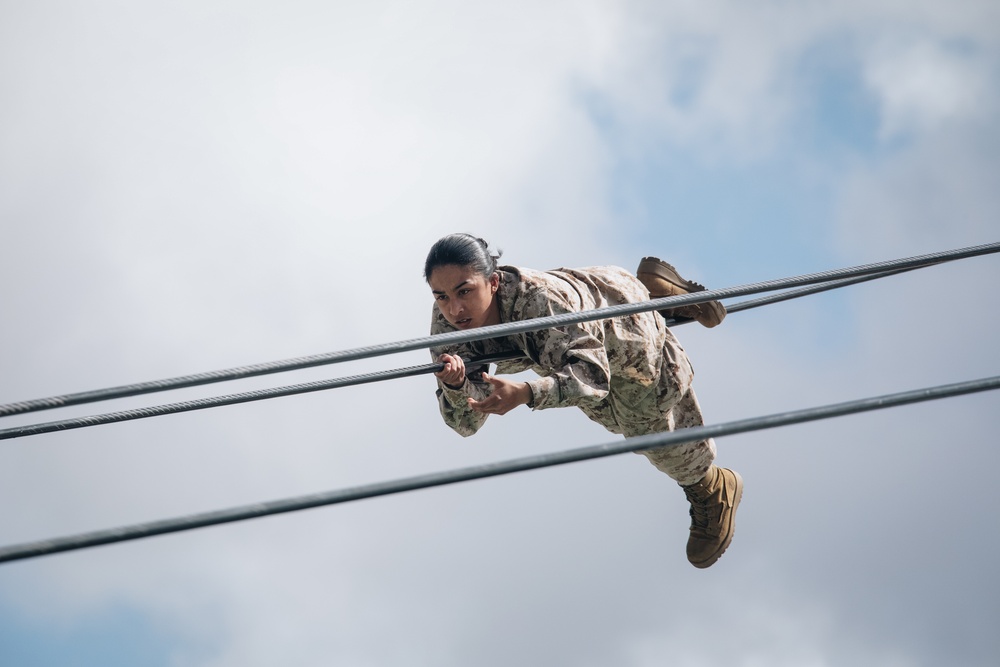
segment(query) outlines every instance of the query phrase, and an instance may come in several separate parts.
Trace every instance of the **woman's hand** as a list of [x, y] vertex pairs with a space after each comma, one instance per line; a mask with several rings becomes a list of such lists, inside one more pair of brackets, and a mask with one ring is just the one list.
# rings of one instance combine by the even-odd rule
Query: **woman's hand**
[[444, 383], [444, 384], [454, 389], [460, 389], [464, 384], [466, 380], [466, 372], [463, 359], [459, 356], [443, 354], [439, 357], [438, 361], [444, 363], [444, 368], [434, 375]]
[[519, 406], [530, 403], [533, 397], [530, 386], [525, 382], [515, 382], [483, 374], [483, 380], [488, 382], [494, 387], [490, 396], [479, 402], [469, 397], [468, 405], [474, 411], [486, 414], [497, 414], [502, 415]]

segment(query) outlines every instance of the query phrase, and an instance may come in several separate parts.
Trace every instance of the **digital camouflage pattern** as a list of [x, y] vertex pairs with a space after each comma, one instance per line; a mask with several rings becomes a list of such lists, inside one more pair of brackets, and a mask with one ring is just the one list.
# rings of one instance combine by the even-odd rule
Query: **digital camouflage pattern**
[[[703, 424], [701, 410], [691, 385], [694, 372], [685, 352], [657, 312], [650, 312], [571, 325], [477, 342], [431, 348], [434, 360], [444, 353], [470, 358], [518, 349], [526, 358], [498, 363], [497, 375], [532, 370], [540, 376], [528, 382], [533, 393], [532, 409], [575, 406], [610, 431], [628, 437], [668, 431]], [[501, 323], [648, 300], [648, 292], [638, 279], [623, 269], [609, 266], [544, 271], [502, 266], [498, 293]], [[437, 396], [445, 423], [464, 437], [476, 433], [488, 416], [469, 409], [467, 396], [480, 400], [488, 395], [492, 386], [480, 380], [487, 367], [467, 368], [467, 381], [457, 390], [438, 382]], [[710, 440], [643, 452], [657, 468], [684, 485], [699, 482], [715, 459], [715, 444]], [[456, 331], [434, 304], [431, 334]]]

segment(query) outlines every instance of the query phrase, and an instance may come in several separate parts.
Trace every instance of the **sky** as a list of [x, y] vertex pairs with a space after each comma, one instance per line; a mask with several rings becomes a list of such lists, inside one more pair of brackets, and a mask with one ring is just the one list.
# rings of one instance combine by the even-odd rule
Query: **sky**
[[[729, 286], [1000, 241], [1000, 4], [975, 0], [555, 2], [134, 2], [0, 2], [0, 404], [425, 336], [432, 302], [421, 272], [426, 251], [440, 235], [464, 230], [491, 240], [510, 264], [541, 269], [611, 264], [633, 269], [643, 255], [660, 256], [708, 287]], [[733, 546], [704, 572], [686, 563], [687, 504], [674, 483], [633, 454], [0, 565], [0, 664], [15, 666], [497, 666], [506, 665], [771, 667], [993, 665], [1000, 650], [996, 471], [1000, 396], [988, 393], [718, 439], [719, 463], [742, 473], [746, 487]], [[9, 545], [617, 440], [577, 411], [517, 409], [464, 440], [442, 424], [428, 376], [8, 441], [0, 447], [0, 545]], [[989, 255], [730, 316], [719, 328], [678, 327], [707, 421], [714, 423], [996, 375], [1000, 258]], [[5, 419], [0, 428], [427, 362], [426, 352]]]

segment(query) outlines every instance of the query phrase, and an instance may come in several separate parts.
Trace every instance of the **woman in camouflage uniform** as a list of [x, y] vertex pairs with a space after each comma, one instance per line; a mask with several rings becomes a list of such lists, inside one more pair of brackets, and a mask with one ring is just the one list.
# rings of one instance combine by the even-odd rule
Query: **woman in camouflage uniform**
[[[437, 375], [439, 405], [446, 424], [463, 436], [473, 435], [491, 414], [502, 415], [523, 404], [535, 409], [575, 406], [610, 431], [630, 437], [703, 424], [700, 408], [691, 385], [694, 373], [685, 353], [658, 313], [648, 312], [629, 316], [575, 324], [455, 346], [434, 347], [430, 353], [445, 366]], [[484, 240], [465, 234], [445, 236], [432, 247], [425, 264], [425, 277], [435, 297], [431, 330], [433, 334], [628, 303], [704, 289], [682, 279], [671, 266], [654, 258], [644, 258], [637, 277], [620, 268], [610, 266], [542, 271], [498, 265]], [[715, 446], [711, 440], [644, 451], [654, 466], [681, 484], [691, 504], [692, 525], [686, 552], [693, 566], [705, 568], [717, 561], [732, 540], [735, 512], [742, 496], [742, 480], [736, 472], [714, 466]], [[497, 374], [509, 374], [531, 369], [540, 377], [522, 383], [487, 374], [488, 367], [465, 368], [463, 358], [515, 350], [525, 357], [497, 364]], [[663, 314], [689, 316], [710, 327], [720, 323], [725, 314], [722, 306], [715, 302]]]

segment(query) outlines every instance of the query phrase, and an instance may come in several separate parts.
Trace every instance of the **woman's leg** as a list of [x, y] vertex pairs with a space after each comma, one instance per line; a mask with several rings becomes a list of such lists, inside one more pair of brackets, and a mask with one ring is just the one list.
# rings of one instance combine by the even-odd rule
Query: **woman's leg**
[[[730, 545], [735, 528], [735, 514], [742, 497], [743, 483], [739, 473], [713, 465], [716, 452], [714, 440], [708, 439], [693, 443], [655, 449], [642, 452], [657, 469], [665, 473], [681, 485], [690, 504], [691, 526], [686, 550], [688, 559], [695, 567], [706, 568], [715, 563]], [[704, 424], [694, 391], [689, 389], [674, 406], [664, 411], [667, 425], [671, 431]]]
[[[698, 442], [641, 451], [657, 469], [666, 474], [683, 486], [694, 484], [703, 479], [715, 460], [716, 448], [713, 439]], [[665, 422], [663, 431], [669, 431], [703, 425], [703, 420], [701, 411], [693, 389], [688, 389], [678, 402], [664, 413]]]

